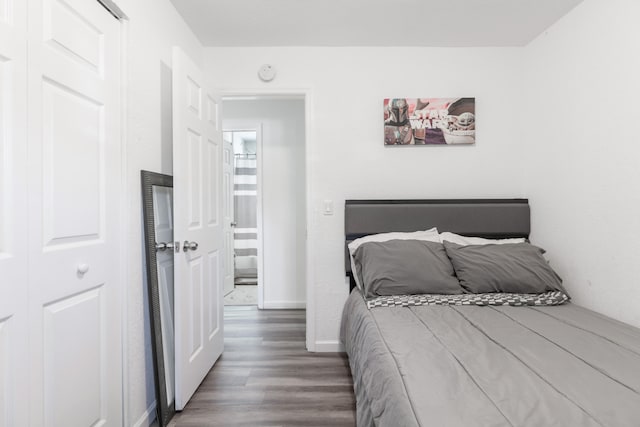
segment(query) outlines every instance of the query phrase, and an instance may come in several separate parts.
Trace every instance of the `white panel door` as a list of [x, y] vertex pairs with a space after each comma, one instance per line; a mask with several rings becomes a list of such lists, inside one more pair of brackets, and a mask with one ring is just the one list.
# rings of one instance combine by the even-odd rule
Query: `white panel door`
[[233, 291], [235, 278], [234, 236], [235, 220], [234, 209], [235, 205], [234, 200], [234, 156], [233, 143], [225, 140], [223, 147], [223, 211], [224, 247], [224, 293], [225, 295]]
[[122, 182], [120, 132], [120, 25], [97, 1], [77, 0], [29, 0], [28, 96], [29, 160], [29, 228], [30, 404], [31, 426], [118, 426], [122, 424], [121, 274], [119, 256], [121, 250], [120, 209]]
[[204, 87], [202, 72], [183, 51], [176, 47], [173, 53], [173, 87], [174, 225], [174, 240], [181, 242], [180, 251], [174, 254], [175, 286], [176, 410], [182, 410], [223, 350], [223, 230], [221, 214], [221, 162], [222, 133], [219, 126], [218, 115], [219, 98], [213, 96]]
[[27, 197], [26, 103], [27, 27], [26, 4], [22, 1], [0, 0], [0, 427], [27, 425], [28, 404], [27, 291], [28, 266], [27, 261]]

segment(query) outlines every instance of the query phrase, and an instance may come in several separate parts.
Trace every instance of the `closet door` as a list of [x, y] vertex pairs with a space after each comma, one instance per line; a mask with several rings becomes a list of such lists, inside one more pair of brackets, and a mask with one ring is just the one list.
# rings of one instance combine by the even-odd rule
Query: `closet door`
[[27, 426], [28, 403], [27, 294], [27, 237], [28, 231], [26, 214], [27, 210], [26, 137], [26, 54], [27, 50], [26, 27], [26, 6], [23, 1], [0, 0], [0, 426]]
[[120, 39], [119, 23], [96, 0], [29, 0], [29, 69], [28, 73], [29, 107], [29, 227], [30, 404], [31, 424], [35, 426], [118, 426], [122, 424], [121, 408], [122, 392], [121, 307], [122, 279], [119, 260], [121, 236], [120, 225], [121, 157], [120, 136]]

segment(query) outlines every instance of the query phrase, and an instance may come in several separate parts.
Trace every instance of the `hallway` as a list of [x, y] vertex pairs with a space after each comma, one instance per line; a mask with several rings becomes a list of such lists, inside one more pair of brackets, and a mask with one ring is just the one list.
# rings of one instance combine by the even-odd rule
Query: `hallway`
[[232, 426], [355, 426], [355, 403], [350, 372], [346, 355], [335, 353], [308, 353], [305, 348], [305, 310], [259, 310], [255, 307], [238, 307], [225, 307], [225, 351], [182, 413], [177, 413], [170, 425], [177, 427]]

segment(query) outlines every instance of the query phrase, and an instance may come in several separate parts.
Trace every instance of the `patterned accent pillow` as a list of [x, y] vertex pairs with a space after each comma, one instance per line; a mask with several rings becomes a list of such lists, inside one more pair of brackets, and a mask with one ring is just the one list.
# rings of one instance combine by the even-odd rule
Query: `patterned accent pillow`
[[469, 294], [447, 295], [431, 295], [427, 294], [417, 295], [404, 295], [382, 296], [373, 299], [367, 300], [367, 307], [370, 309], [377, 307], [416, 306], [429, 305], [451, 305], [460, 306], [465, 305], [488, 306], [500, 306], [504, 305], [513, 306], [551, 306], [564, 304], [569, 301], [569, 296], [560, 291], [553, 291], [540, 294], [496, 293]]

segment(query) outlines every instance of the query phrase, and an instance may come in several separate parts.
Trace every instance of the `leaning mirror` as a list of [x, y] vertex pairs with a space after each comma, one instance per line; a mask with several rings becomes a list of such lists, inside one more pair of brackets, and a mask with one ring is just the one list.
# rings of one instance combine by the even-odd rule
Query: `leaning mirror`
[[175, 379], [174, 330], [173, 314], [174, 310], [173, 255], [173, 181], [171, 176], [147, 171], [141, 171], [142, 190], [147, 282], [152, 343], [153, 363], [155, 379], [157, 417], [159, 427], [166, 427], [175, 413], [174, 385]]

